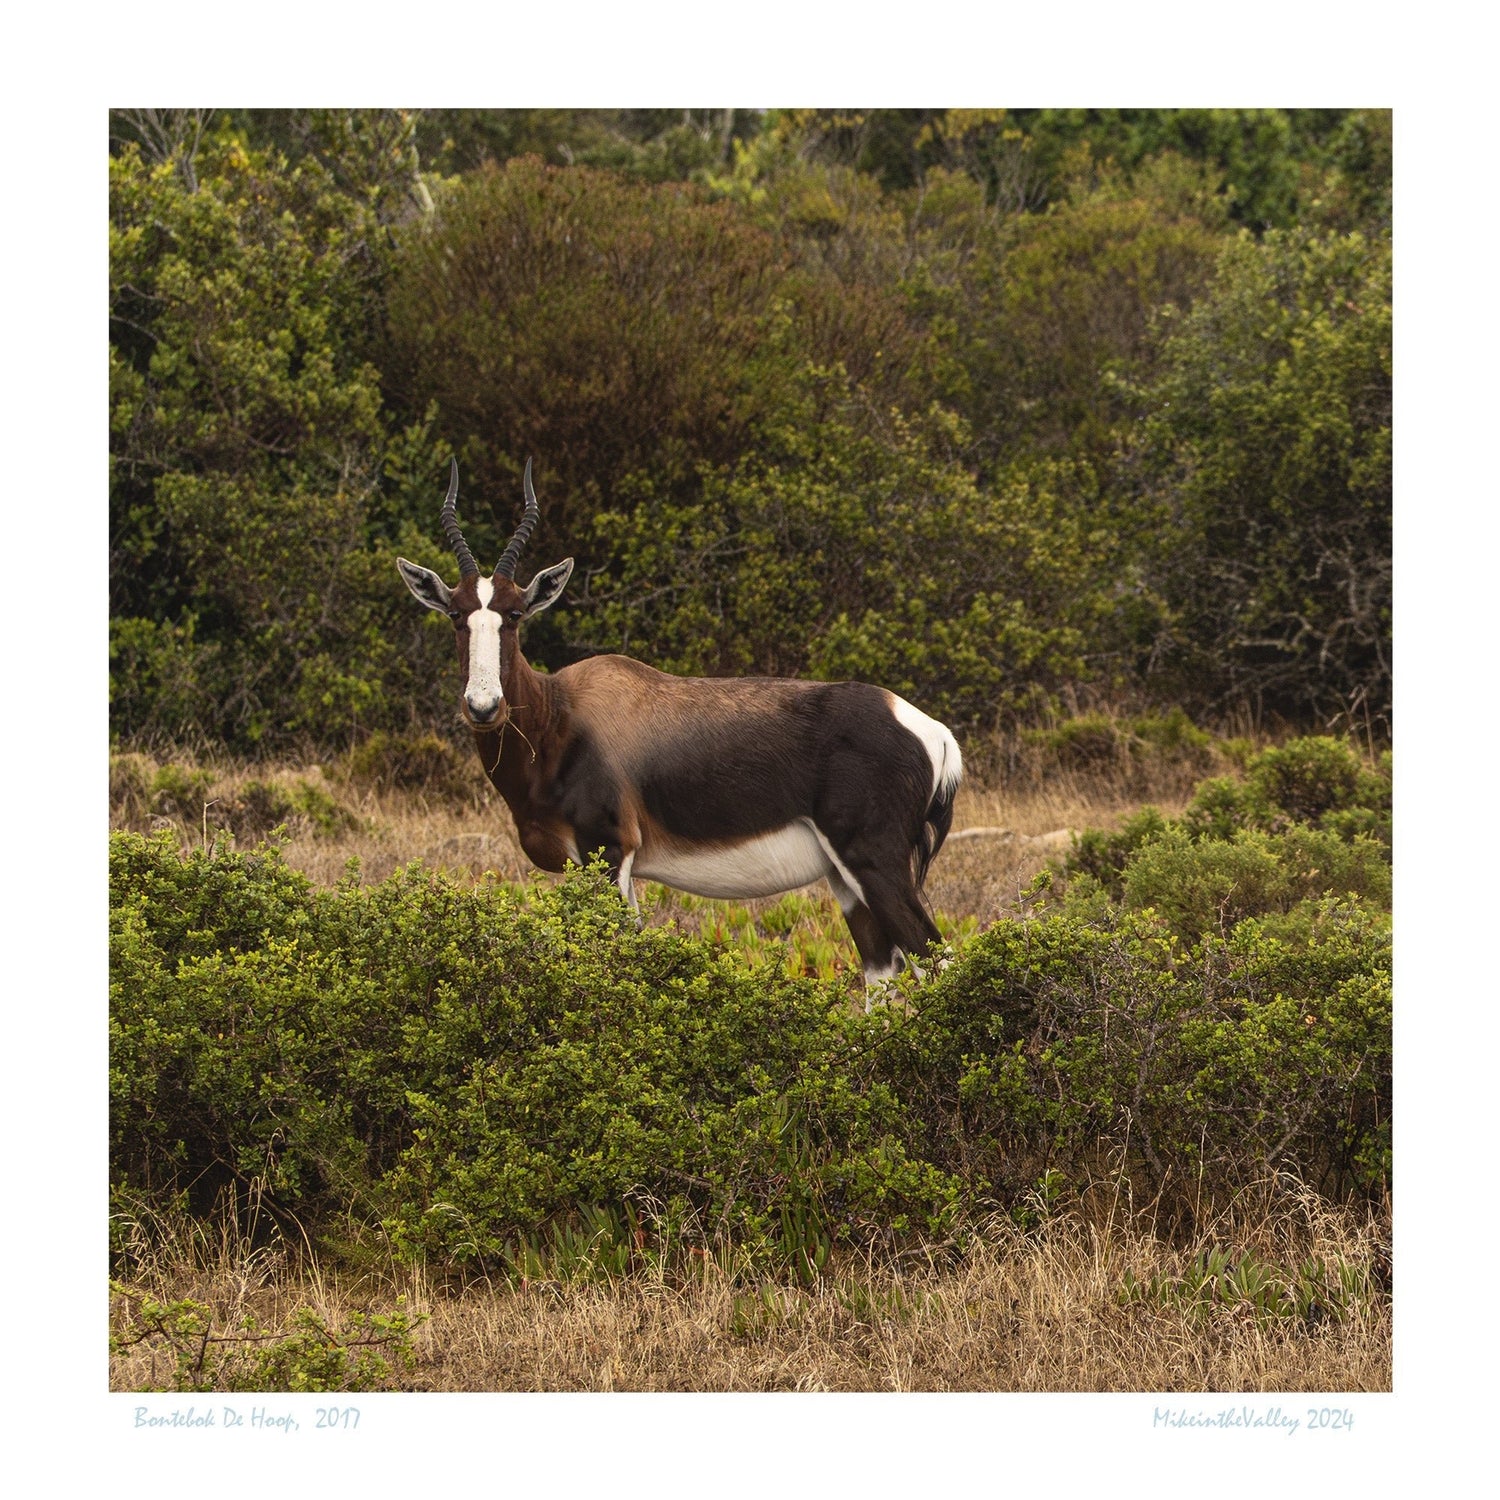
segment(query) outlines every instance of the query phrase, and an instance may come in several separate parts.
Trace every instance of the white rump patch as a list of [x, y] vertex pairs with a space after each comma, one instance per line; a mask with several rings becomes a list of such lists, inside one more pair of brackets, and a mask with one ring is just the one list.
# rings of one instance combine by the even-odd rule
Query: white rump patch
[[637, 853], [632, 874], [699, 895], [720, 899], [742, 899], [775, 894], [815, 882], [842, 868], [825, 852], [826, 842], [808, 819], [799, 819], [778, 830], [731, 845], [707, 845], [696, 848], [643, 846]]
[[950, 730], [895, 694], [889, 694], [892, 712], [899, 723], [921, 741], [933, 765], [933, 797], [941, 791], [950, 795], [962, 778], [962, 762], [959, 747]]
[[469, 671], [466, 692], [480, 699], [491, 694], [500, 701], [504, 701], [500, 669], [500, 643], [501, 619], [498, 613], [487, 608], [494, 596], [494, 586], [491, 579], [480, 578], [476, 583], [481, 607], [470, 613], [467, 623], [469, 631]]

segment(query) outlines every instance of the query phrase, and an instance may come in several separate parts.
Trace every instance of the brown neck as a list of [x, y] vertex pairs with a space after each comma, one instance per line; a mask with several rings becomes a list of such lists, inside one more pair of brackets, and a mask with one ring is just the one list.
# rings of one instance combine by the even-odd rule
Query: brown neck
[[567, 714], [562, 688], [547, 676], [534, 671], [524, 658], [517, 642], [510, 655], [501, 683], [508, 711], [506, 723], [500, 730], [475, 731], [475, 744], [487, 775], [514, 812], [531, 800], [537, 787], [549, 780], [553, 771], [558, 732]]

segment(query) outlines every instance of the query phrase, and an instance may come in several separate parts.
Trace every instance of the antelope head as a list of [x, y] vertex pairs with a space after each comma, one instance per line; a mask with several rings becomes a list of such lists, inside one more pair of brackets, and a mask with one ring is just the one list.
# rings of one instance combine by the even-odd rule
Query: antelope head
[[524, 476], [525, 514], [489, 578], [485, 578], [464, 539], [456, 517], [458, 474], [456, 459], [452, 463], [450, 482], [440, 515], [442, 530], [460, 565], [458, 585], [450, 588], [438, 574], [398, 556], [397, 567], [411, 591], [426, 608], [446, 613], [454, 625], [460, 668], [464, 675], [461, 713], [475, 731], [498, 730], [509, 715], [503, 683], [511, 676], [519, 650], [519, 623], [549, 607], [560, 595], [574, 566], [572, 557], [536, 574], [524, 590], [514, 582], [514, 570], [539, 517], [528, 458]]

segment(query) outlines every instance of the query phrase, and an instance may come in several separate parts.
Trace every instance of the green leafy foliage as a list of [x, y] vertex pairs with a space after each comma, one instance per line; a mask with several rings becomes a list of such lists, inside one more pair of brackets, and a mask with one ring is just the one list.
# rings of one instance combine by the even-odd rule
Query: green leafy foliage
[[1091, 524], [1091, 476], [1065, 463], [1012, 472], [1003, 486], [984, 491], [947, 453], [955, 428], [940, 415], [882, 418], [842, 370], [805, 370], [782, 393], [789, 415], [766, 429], [764, 445], [729, 470], [704, 474], [701, 499], [677, 504], [654, 488], [636, 490], [629, 510], [605, 511], [596, 520], [617, 585], [597, 584], [592, 600], [573, 611], [592, 636], [648, 655], [667, 670], [706, 675], [741, 672], [875, 680], [961, 726], [990, 724], [1049, 701], [1063, 682], [1085, 670], [1086, 641], [1107, 629], [1116, 607], [1109, 594], [1110, 539]]
[[899, 1113], [891, 1096], [842, 1078], [835, 1062], [845, 1044], [842, 988], [791, 980], [771, 965], [752, 969], [664, 929], [637, 929], [602, 870], [555, 886], [458, 888], [413, 869], [376, 887], [314, 892], [267, 853], [178, 856], [174, 842], [115, 836], [113, 1119], [117, 1172], [137, 1189], [208, 1197], [223, 1185], [259, 1183], [273, 1201], [311, 1213], [335, 1203], [375, 1219], [405, 1252], [497, 1257], [509, 1236], [584, 1204], [618, 1202], [638, 1193], [689, 1200], [706, 1221], [746, 1235], [767, 1235], [784, 1210], [814, 1213], [827, 1198], [840, 1202], [846, 1231], [886, 1214], [939, 1215], [956, 1189], [887, 1138]]
[[1168, 820], [1154, 807], [1143, 808], [1113, 833], [1090, 831], [1080, 836], [1066, 863], [1070, 900], [1089, 906], [1096, 891], [1133, 909], [1152, 908], [1189, 942], [1205, 932], [1226, 932], [1247, 917], [1287, 913], [1324, 894], [1356, 899], [1388, 912], [1391, 900], [1390, 841], [1391, 780], [1389, 755], [1370, 767], [1347, 743], [1328, 737], [1295, 739], [1249, 758], [1244, 779], [1212, 778], [1201, 783], [1179, 820]]
[[1178, 931], [1189, 935], [1230, 928], [1248, 916], [1289, 911], [1301, 902], [1327, 892], [1362, 898], [1379, 907], [1390, 907], [1391, 871], [1384, 847], [1361, 835], [1348, 842], [1321, 830], [1293, 827], [1277, 835], [1241, 829], [1228, 840], [1194, 840], [1182, 829], [1170, 829], [1141, 846], [1127, 862], [1122, 876], [1124, 905], [1133, 908], [1154, 908]]
[[220, 1330], [208, 1305], [189, 1299], [161, 1301], [112, 1282], [111, 1291], [126, 1310], [125, 1329], [110, 1336], [111, 1352], [144, 1342], [162, 1349], [171, 1359], [170, 1382], [159, 1389], [186, 1392], [357, 1392], [399, 1389], [398, 1372], [413, 1363], [412, 1331], [423, 1319], [410, 1317], [399, 1298], [391, 1313], [352, 1313], [346, 1325], [333, 1327], [309, 1307], [294, 1312], [290, 1331], [267, 1331], [247, 1316], [235, 1330]]
[[[1123, 881], [1157, 880], [1149, 907], [1073, 903], [967, 936], [951, 965], [865, 1014], [840, 980], [802, 978], [780, 962], [746, 962], [734, 945], [635, 923], [601, 867], [519, 889], [491, 883], [467, 890], [413, 866], [376, 885], [315, 890], [269, 850], [197, 849], [184, 856], [174, 838], [116, 834], [111, 849], [111, 1176], [124, 1198], [194, 1211], [287, 1216], [342, 1243], [354, 1224], [399, 1256], [482, 1265], [509, 1275], [612, 1274], [644, 1255], [735, 1246], [737, 1256], [814, 1277], [836, 1244], [957, 1232], [970, 1214], [1047, 1203], [1124, 1174], [1146, 1191], [1211, 1195], [1283, 1166], [1336, 1191], [1377, 1190], [1389, 1170], [1389, 921], [1367, 901], [1335, 896], [1260, 902], [1264, 916], [1193, 924], [1194, 878], [1160, 856], [1181, 854], [1180, 839], [1143, 836]], [[808, 913], [786, 902], [764, 918], [772, 939], [791, 933]], [[1316, 833], [1318, 857], [1368, 846]], [[1190, 915], [1165, 913], [1165, 891]]]
[[335, 768], [335, 775], [355, 786], [379, 789], [401, 788], [428, 792], [455, 799], [471, 794], [477, 779], [471, 760], [449, 741], [431, 733], [394, 734], [379, 729], [349, 751]]
[[204, 146], [191, 188], [171, 165], [153, 167], [132, 147], [110, 160], [112, 716], [115, 729], [137, 737], [268, 743], [300, 731], [331, 740], [383, 718], [388, 684], [415, 691], [409, 624], [389, 586], [393, 553], [371, 543], [365, 512], [380, 479], [385, 443], [378, 372], [365, 356], [379, 258], [374, 219], [311, 159], [294, 168], [224, 136]]
[[1378, 1186], [1389, 1171], [1390, 1003], [1388, 922], [1361, 906], [1329, 899], [1299, 908], [1296, 922], [1245, 921], [1226, 936], [1185, 943], [1153, 912], [1061, 912], [1028, 922], [995, 924], [925, 989], [900, 1059], [896, 1086], [903, 1098], [923, 1100], [929, 1154], [940, 1164], [958, 1157], [1020, 1197], [1044, 1169], [1059, 1169], [1076, 1189], [1119, 1181], [1105, 1160], [1113, 1150], [1148, 1196], [1175, 1184], [1176, 1197], [1290, 1166], [1325, 1189]]
[[115, 111], [111, 118], [111, 721], [125, 744], [351, 749], [373, 734], [415, 740], [452, 725], [451, 647], [443, 620], [414, 610], [392, 569], [396, 552], [451, 572], [433, 523], [450, 455], [463, 465], [462, 516], [478, 556], [493, 558], [517, 519], [521, 466], [533, 456], [543, 508], [530, 562], [579, 559], [569, 598], [528, 633], [533, 659], [554, 668], [594, 651], [625, 650], [672, 670], [872, 677], [971, 732], [1041, 722], [1099, 699], [1344, 725], [1383, 738], [1389, 704], [1389, 112], [1320, 110], [809, 110], [770, 111]]
[[1183, 698], [1235, 697], [1265, 704], [1293, 718], [1344, 712], [1352, 723], [1385, 722], [1390, 700], [1391, 598], [1391, 439], [1390, 242], [1362, 235], [1277, 234], [1258, 244], [1246, 237], [1226, 245], [1212, 287], [1188, 313], [1164, 322], [1163, 374], [1142, 396], [1148, 412], [1136, 443], [1143, 488], [1156, 507], [1159, 550], [1152, 571], [1169, 613], [1158, 649], [1171, 664]]
[[674, 491], [691, 482], [697, 466], [729, 463], [749, 445], [756, 418], [778, 408], [780, 383], [806, 361], [843, 362], [857, 377], [878, 375], [877, 349], [899, 379], [902, 349], [913, 342], [898, 299], [889, 292], [857, 307], [833, 279], [788, 271], [773, 239], [724, 203], [591, 170], [556, 170], [525, 158], [474, 174], [444, 193], [435, 222], [416, 225], [402, 240], [390, 297], [388, 366], [394, 388], [418, 411], [433, 400], [446, 430], [465, 434], [460, 456], [471, 484], [492, 499], [474, 518], [472, 542], [485, 557], [497, 554], [513, 523], [524, 456], [536, 454], [538, 492], [547, 498], [535, 548], [587, 543], [591, 515], [626, 477], [643, 473]]
[[1120, 391], [1107, 374], [1151, 367], [1153, 318], [1165, 307], [1186, 308], [1210, 276], [1222, 239], [1222, 229], [1186, 207], [1110, 182], [1080, 199], [1023, 221], [1001, 253], [975, 258], [974, 297], [956, 353], [967, 372], [959, 407], [972, 424], [981, 454], [997, 456], [1014, 450], [1081, 451], [1105, 460], [1125, 412]]
[[1159, 780], [1165, 773], [1196, 779], [1214, 763], [1214, 738], [1196, 726], [1182, 709], [1175, 707], [1164, 714], [1121, 716], [1096, 713], [1073, 716], [1049, 727], [1027, 730], [1021, 739], [1032, 748], [1043, 765], [1043, 775], [1111, 773], [1127, 785], [1136, 780]]

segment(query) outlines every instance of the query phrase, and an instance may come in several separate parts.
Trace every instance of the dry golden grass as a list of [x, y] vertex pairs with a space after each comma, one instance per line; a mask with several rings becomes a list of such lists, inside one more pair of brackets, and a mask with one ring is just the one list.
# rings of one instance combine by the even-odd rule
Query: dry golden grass
[[[263, 1329], [287, 1327], [296, 1308], [309, 1307], [334, 1327], [357, 1311], [390, 1309], [399, 1294], [423, 1320], [414, 1335], [414, 1363], [395, 1377], [393, 1388], [428, 1391], [1379, 1391], [1391, 1388], [1390, 1306], [1386, 1292], [1370, 1288], [1322, 1326], [1257, 1314], [1247, 1303], [1124, 1297], [1127, 1279], [1179, 1281], [1191, 1266], [1195, 1247], [1171, 1249], [1144, 1223], [1095, 1228], [1064, 1216], [1028, 1234], [1000, 1221], [956, 1264], [843, 1260], [811, 1288], [731, 1276], [708, 1260], [689, 1278], [649, 1271], [626, 1279], [441, 1287], [411, 1268], [363, 1278], [301, 1272], [280, 1252], [239, 1252], [228, 1237], [217, 1254], [158, 1258], [133, 1279], [132, 1290], [161, 1298], [189, 1296], [213, 1308], [215, 1326], [232, 1330], [249, 1313]], [[1310, 1256], [1379, 1278], [1386, 1237], [1377, 1226], [1299, 1195], [1253, 1217], [1242, 1214], [1204, 1227], [1200, 1245], [1249, 1253], [1290, 1271]], [[138, 1390], [171, 1384], [172, 1358], [150, 1340], [111, 1357], [111, 1389]], [[115, 1331], [129, 1332], [128, 1299], [115, 1297]]]
[[[535, 873], [517, 840], [509, 810], [484, 780], [477, 761], [460, 757], [452, 783], [441, 791], [373, 787], [316, 764], [266, 766], [205, 759], [192, 763], [210, 779], [203, 815], [194, 819], [175, 809], [167, 816], [113, 800], [111, 827], [173, 827], [186, 845], [199, 844], [223, 819], [246, 842], [250, 842], [225, 814], [251, 783], [313, 784], [353, 815], [353, 826], [333, 831], [318, 830], [308, 819], [290, 818], [283, 853], [287, 863], [320, 884], [334, 884], [357, 857], [363, 881], [376, 882], [415, 859], [468, 881], [490, 872], [506, 880], [525, 880]], [[990, 787], [970, 778], [959, 790], [950, 837], [929, 871], [926, 894], [934, 910], [956, 921], [969, 917], [983, 926], [1016, 909], [1020, 890], [1054, 859], [1068, 852], [1073, 831], [1113, 827], [1147, 800], [1170, 814], [1181, 809], [1195, 779], [1169, 767], [1144, 777], [1107, 770], [1091, 774], [1046, 774], [1029, 767], [1006, 786]], [[647, 903], [654, 921], [672, 920], [691, 931], [701, 925], [701, 903], [681, 903], [664, 888], [656, 888]], [[830, 926], [841, 930], [837, 908], [821, 882], [805, 892], [827, 907]], [[136, 758], [150, 773], [159, 763], [142, 755]], [[755, 914], [773, 901], [744, 903]]]

